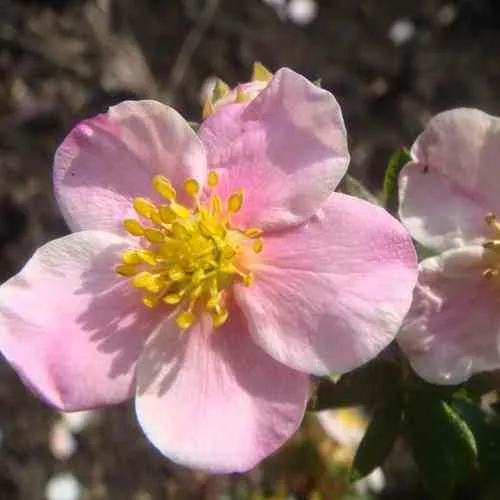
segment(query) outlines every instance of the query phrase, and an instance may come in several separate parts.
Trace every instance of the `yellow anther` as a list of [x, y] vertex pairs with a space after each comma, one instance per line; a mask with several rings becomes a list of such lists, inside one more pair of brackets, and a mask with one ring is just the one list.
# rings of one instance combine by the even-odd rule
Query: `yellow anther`
[[206, 309], [208, 309], [208, 310], [216, 308], [219, 304], [221, 300], [222, 296], [222, 294], [223, 293], [219, 292], [217, 294], [211, 297], [210, 298], [206, 303]]
[[126, 219], [123, 221], [123, 225], [126, 231], [130, 234], [134, 236], [143, 236], [144, 234], [144, 228], [137, 220], [133, 219]]
[[182, 240], [187, 239], [189, 236], [189, 232], [185, 225], [178, 222], [174, 222], [172, 225], [172, 230], [174, 235], [176, 239]]
[[192, 312], [190, 311], [183, 311], [177, 315], [176, 320], [177, 325], [182, 329], [186, 329], [190, 327], [192, 324], [194, 320], [194, 316]]
[[253, 273], [248, 273], [243, 276], [243, 283], [246, 287], [250, 287], [254, 282], [254, 277]]
[[262, 81], [267, 82], [271, 80], [273, 76], [272, 72], [269, 71], [264, 65], [259, 62], [255, 62], [253, 66], [252, 77], [252, 81]]
[[205, 277], [205, 273], [203, 269], [202, 268], [198, 268], [193, 274], [191, 278], [192, 283], [196, 285], [200, 283]]
[[223, 258], [228, 259], [230, 259], [236, 255], [236, 251], [231, 246], [228, 246], [224, 247], [221, 253], [222, 253]]
[[250, 98], [247, 93], [245, 93], [241, 86], [238, 86], [236, 92], [236, 102], [238, 103], [242, 103], [248, 101]]
[[174, 188], [168, 179], [164, 176], [158, 175], [153, 178], [153, 186], [156, 191], [164, 198], [170, 201], [176, 200], [176, 192]]
[[180, 204], [173, 202], [172, 202], [170, 206], [170, 209], [175, 213], [177, 217], [184, 218], [188, 218], [191, 214], [191, 213], [190, 209]]
[[208, 238], [212, 237], [215, 233], [214, 228], [213, 224], [212, 226], [208, 221], [202, 220], [198, 223], [198, 227], [202, 235]]
[[175, 257], [178, 252], [179, 247], [180, 243], [174, 239], [165, 239], [158, 251], [159, 255], [161, 255], [161, 259], [167, 264], [168, 262], [175, 261]]
[[155, 279], [153, 275], [149, 272], [147, 271], [142, 271], [134, 276], [132, 279], [132, 285], [137, 288], [146, 288], [152, 284], [154, 283]]
[[151, 212], [150, 219], [153, 223], [157, 225], [161, 225], [163, 222], [163, 221], [160, 215], [159, 209], [156, 208]]
[[163, 283], [157, 279], [153, 279], [150, 284], [148, 284], [145, 288], [147, 291], [153, 294], [156, 294], [161, 291], [164, 285], [164, 283]]
[[158, 296], [153, 294], [147, 294], [143, 296], [142, 300], [144, 305], [149, 308], [151, 309], [157, 306], [160, 300]]
[[134, 265], [128, 264], [121, 264], [123, 265], [119, 265], [115, 268], [115, 272], [120, 275], [126, 277], [133, 276], [137, 273], [137, 269]]
[[154, 252], [142, 249], [136, 252], [137, 256], [140, 261], [144, 262], [152, 266], [156, 265], [156, 257]]
[[216, 328], [220, 326], [227, 321], [229, 314], [227, 310], [222, 308], [219, 308], [219, 310], [214, 311], [211, 313], [212, 323], [214, 328]]
[[261, 236], [263, 233], [262, 229], [253, 227], [255, 228], [250, 228], [246, 230], [245, 230], [244, 234], [249, 238], [255, 238]]
[[149, 219], [154, 211], [156, 210], [156, 206], [149, 200], [141, 197], [138, 197], [133, 199], [133, 206], [137, 213], [142, 216]]
[[260, 253], [263, 249], [263, 240], [259, 238], [260, 239], [255, 240], [252, 245], [252, 250], [256, 253]]
[[162, 205], [159, 209], [160, 219], [161, 217], [162, 222], [167, 223], [165, 224], [170, 224], [176, 220], [177, 216], [170, 206]]
[[166, 304], [173, 305], [180, 303], [183, 298], [183, 294], [177, 293], [172, 293], [174, 294], [169, 294], [164, 297], [163, 300]]
[[215, 109], [214, 105], [208, 96], [204, 101], [202, 109], [202, 118], [205, 119], [214, 113]]
[[124, 264], [135, 265], [133, 264], [138, 264], [142, 262], [141, 258], [139, 256], [138, 251], [134, 249], [129, 249], [131, 250], [127, 250], [122, 253], [122, 261]]
[[144, 231], [144, 235], [147, 240], [152, 243], [161, 243], [164, 239], [164, 234], [160, 229], [152, 228], [145, 228]]
[[198, 182], [194, 179], [192, 178], [188, 178], [184, 183], [184, 191], [189, 195], [194, 197], [198, 194], [200, 190], [200, 186]]
[[[261, 230], [257, 228], [239, 229], [232, 225], [230, 215], [239, 211], [243, 203], [243, 190], [234, 193], [223, 202], [218, 195], [212, 195], [207, 203], [198, 198], [201, 187], [196, 179], [190, 178], [183, 183], [184, 192], [197, 199], [194, 207], [188, 207], [177, 203], [175, 190], [167, 178], [157, 175], [153, 180], [154, 187], [169, 203], [157, 206], [147, 198], [138, 197], [134, 199], [133, 206], [139, 215], [150, 220], [145, 227], [138, 219], [126, 219], [123, 224], [126, 230], [132, 235], [144, 238], [137, 248], [125, 250], [121, 256], [121, 261], [115, 269], [118, 274], [130, 278], [131, 285], [141, 290], [143, 304], [150, 309], [159, 306], [180, 306], [175, 320], [182, 330], [193, 325], [197, 312], [203, 309], [210, 313], [214, 327], [221, 326], [230, 314], [224, 306], [225, 290], [231, 288], [236, 278], [249, 287], [253, 282], [253, 274], [240, 268], [240, 256], [250, 246], [257, 253], [262, 250]], [[218, 173], [210, 171], [207, 177], [207, 188], [215, 188], [219, 183]]]
[[227, 274], [232, 274], [238, 271], [237, 270], [237, 269], [231, 261], [228, 261], [224, 260], [220, 262], [219, 267], [220, 272]]
[[219, 179], [219, 177], [216, 171], [211, 170], [211, 171], [208, 172], [207, 181], [208, 185], [210, 188], [214, 188], [218, 185]]
[[485, 221], [493, 230], [496, 234], [494, 239], [487, 240], [482, 243], [483, 247], [491, 252], [488, 256], [488, 261], [493, 267], [486, 268], [482, 273], [482, 277], [493, 282], [493, 283], [497, 288], [500, 284], [500, 231], [500, 222], [494, 213], [488, 213], [485, 217]]
[[241, 190], [237, 192], [232, 194], [229, 198], [227, 203], [228, 205], [228, 209], [230, 213], [234, 213], [238, 212], [241, 208], [243, 204], [243, 191]]
[[212, 214], [217, 215], [221, 214], [223, 210], [223, 205], [221, 199], [218, 195], [214, 195], [211, 199], [211, 210]]
[[216, 101], [227, 95], [230, 91], [230, 88], [227, 83], [220, 79], [217, 79], [215, 83], [214, 89], [213, 92], [213, 97], [214, 101]]
[[183, 280], [186, 276], [182, 268], [178, 265], [174, 265], [173, 267], [168, 270], [168, 277], [174, 282]]

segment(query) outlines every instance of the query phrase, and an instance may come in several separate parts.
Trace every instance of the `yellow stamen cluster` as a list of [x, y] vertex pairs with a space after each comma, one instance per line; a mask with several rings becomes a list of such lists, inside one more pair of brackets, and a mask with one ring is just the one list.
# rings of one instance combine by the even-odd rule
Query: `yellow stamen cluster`
[[197, 180], [190, 178], [183, 183], [183, 190], [193, 201], [191, 208], [178, 202], [176, 191], [168, 179], [162, 176], [153, 177], [153, 188], [167, 202], [158, 205], [145, 198], [138, 197], [133, 200], [133, 206], [141, 219], [124, 219], [123, 226], [129, 234], [142, 238], [140, 247], [123, 251], [121, 264], [117, 266], [116, 272], [122, 276], [129, 277], [132, 285], [143, 291], [142, 299], [145, 306], [153, 308], [162, 303], [179, 307], [175, 318], [179, 327], [185, 329], [191, 326], [200, 312], [205, 311], [209, 313], [214, 327], [222, 325], [228, 318], [228, 311], [226, 306], [227, 292], [237, 278], [247, 286], [253, 283], [253, 274], [243, 267], [242, 256], [249, 250], [255, 254], [263, 250], [262, 231], [256, 227], [242, 231], [231, 226], [231, 217], [241, 209], [244, 201], [244, 194], [242, 190], [232, 193], [225, 202], [214, 192], [219, 180], [216, 171], [209, 171], [207, 181], [207, 187], [203, 190]]
[[485, 221], [494, 233], [494, 238], [486, 240], [483, 244], [483, 247], [491, 251], [491, 256], [495, 258], [488, 259], [488, 267], [483, 271], [482, 275], [485, 279], [498, 281], [497, 280], [500, 276], [500, 223], [497, 218], [493, 213], [490, 213], [485, 216]]

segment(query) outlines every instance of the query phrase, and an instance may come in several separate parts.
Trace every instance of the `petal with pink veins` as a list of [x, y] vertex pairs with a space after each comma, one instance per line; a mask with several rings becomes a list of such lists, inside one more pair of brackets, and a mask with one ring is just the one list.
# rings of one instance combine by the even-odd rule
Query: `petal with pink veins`
[[60, 409], [68, 411], [87, 409], [120, 402], [129, 398], [133, 390], [135, 363], [147, 337], [159, 320], [158, 315], [145, 308], [137, 291], [114, 272], [122, 250], [128, 246], [128, 241], [113, 234], [99, 231], [84, 231], [54, 240], [41, 247], [19, 273], [0, 287], [0, 350], [28, 386], [50, 404]]
[[481, 246], [470, 246], [460, 249], [447, 251], [436, 257], [426, 259], [420, 263], [420, 272], [411, 309], [400, 333], [397, 338], [399, 344], [407, 356], [414, 370], [423, 378], [432, 383], [443, 384], [458, 384], [464, 382], [474, 373], [500, 368], [500, 289], [481, 276], [487, 265], [485, 259], [487, 254]]
[[401, 177], [400, 198], [401, 203], [400, 212], [402, 221], [422, 244], [441, 250], [455, 247], [464, 241], [471, 242], [484, 230], [484, 215], [489, 212], [500, 213], [500, 172], [498, 168], [498, 159], [500, 155], [500, 119], [475, 109], [460, 108], [441, 113], [432, 118], [422, 134], [418, 137], [412, 148], [412, 156], [415, 161], [405, 168]]
[[399, 222], [381, 208], [350, 196], [334, 193], [320, 212], [307, 223], [292, 230], [265, 236], [263, 252], [247, 263], [256, 279], [250, 288], [239, 285], [235, 286], [235, 296], [248, 320], [251, 332], [258, 343], [277, 360], [295, 369], [320, 375], [352, 370], [374, 357], [393, 340], [411, 303], [412, 291], [416, 281], [417, 267], [416, 255], [409, 236]]
[[180, 333], [174, 321], [162, 325], [148, 341], [137, 367], [138, 388], [136, 398], [136, 410], [139, 422], [150, 441], [165, 455], [180, 464], [219, 473], [242, 472], [251, 468], [278, 448], [295, 432], [303, 417], [308, 397], [308, 377], [276, 362], [259, 348], [252, 340], [245, 324], [236, 308], [232, 309], [228, 322], [214, 332], [206, 316], [187, 332]]
[[240, 189], [244, 189], [246, 201], [240, 213], [234, 216], [233, 221], [238, 224], [272, 228], [284, 227], [304, 221], [316, 211], [334, 190], [345, 173], [349, 162], [346, 133], [340, 107], [331, 93], [320, 88], [291, 70], [285, 68], [278, 71], [266, 88], [252, 101], [240, 104], [229, 104], [218, 110], [203, 123], [199, 134], [207, 149], [209, 167], [218, 169], [221, 179], [218, 191], [223, 198]]
[[174, 109], [154, 101], [126, 101], [110, 108], [108, 112], [82, 122], [75, 127], [57, 150], [54, 166], [54, 182], [57, 199], [67, 222], [72, 230], [96, 229], [122, 232], [122, 220], [132, 215], [132, 198], [137, 197], [154, 197], [152, 177], [160, 174], [169, 178], [174, 185], [180, 187], [186, 178], [192, 177], [204, 183], [206, 172], [205, 152], [198, 137], [185, 120]]

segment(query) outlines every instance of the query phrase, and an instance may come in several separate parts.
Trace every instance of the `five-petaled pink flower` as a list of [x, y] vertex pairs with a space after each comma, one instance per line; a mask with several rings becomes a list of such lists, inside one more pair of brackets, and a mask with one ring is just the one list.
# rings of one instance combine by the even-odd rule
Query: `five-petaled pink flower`
[[475, 109], [456, 109], [439, 114], [433, 118], [412, 147], [412, 160], [402, 171], [400, 177], [400, 217], [415, 239], [438, 254], [421, 262], [413, 304], [398, 340], [418, 374], [432, 383], [453, 384], [466, 381], [473, 373], [500, 368], [500, 223], [495, 214], [500, 215], [500, 120]]
[[253, 101], [223, 105], [203, 123], [197, 136], [176, 111], [155, 101], [123, 102], [104, 114], [77, 125], [57, 151], [54, 174], [56, 197], [73, 234], [43, 245], [19, 273], [0, 288], [0, 347], [28, 386], [54, 406], [66, 410], [93, 408], [122, 401], [134, 396], [137, 418], [149, 439], [169, 458], [190, 466], [219, 472], [247, 470], [279, 447], [294, 432], [302, 419], [308, 397], [308, 375], [349, 371], [373, 357], [394, 338], [409, 307], [416, 274], [416, 259], [410, 239], [402, 226], [381, 208], [333, 191], [346, 170], [349, 159], [341, 111], [333, 96], [290, 70], [282, 69]]

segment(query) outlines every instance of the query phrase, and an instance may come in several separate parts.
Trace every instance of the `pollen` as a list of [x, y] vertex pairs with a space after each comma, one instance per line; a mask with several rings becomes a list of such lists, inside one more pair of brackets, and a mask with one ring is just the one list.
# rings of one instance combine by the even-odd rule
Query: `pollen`
[[492, 237], [483, 242], [483, 247], [489, 251], [486, 256], [487, 262], [487, 267], [482, 272], [482, 277], [487, 280], [492, 282], [495, 286], [500, 287], [500, 222], [495, 214], [490, 213], [485, 216], [485, 222], [491, 228]]
[[166, 307], [172, 310], [179, 328], [185, 330], [193, 326], [204, 312], [210, 316], [214, 328], [223, 325], [229, 317], [228, 302], [233, 285], [238, 282], [248, 287], [254, 283], [254, 275], [248, 267], [254, 261], [247, 256], [260, 254], [264, 247], [261, 229], [255, 227], [241, 229], [232, 224], [232, 218], [244, 205], [244, 190], [237, 190], [223, 200], [215, 191], [220, 181], [217, 172], [209, 171], [204, 187], [196, 179], [188, 178], [182, 185], [182, 190], [192, 203], [186, 206], [178, 201], [176, 191], [169, 179], [162, 176], [154, 176], [151, 186], [164, 201], [158, 204], [146, 198], [138, 197], [132, 201], [138, 218], [125, 219], [122, 224], [127, 232], [138, 239], [137, 247], [125, 250], [115, 270], [119, 275], [129, 280], [130, 284], [141, 291], [143, 304], [148, 308]]

